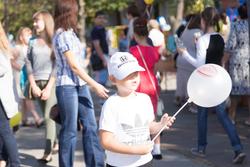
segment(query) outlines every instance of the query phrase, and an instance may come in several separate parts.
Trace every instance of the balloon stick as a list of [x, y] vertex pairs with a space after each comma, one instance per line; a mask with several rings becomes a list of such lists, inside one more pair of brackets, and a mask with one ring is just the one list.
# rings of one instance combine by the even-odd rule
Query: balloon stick
[[[188, 103], [192, 102], [190, 99], [190, 97], [185, 104], [172, 116], [173, 118], [177, 116], [180, 112]], [[166, 127], [166, 125], [164, 125], [152, 140], [153, 142], [155, 140]]]

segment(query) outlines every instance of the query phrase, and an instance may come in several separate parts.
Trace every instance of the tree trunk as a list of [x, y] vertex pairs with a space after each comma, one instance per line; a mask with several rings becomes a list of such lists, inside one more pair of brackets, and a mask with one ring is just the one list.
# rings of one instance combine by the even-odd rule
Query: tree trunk
[[176, 18], [173, 25], [173, 31], [175, 32], [180, 25], [181, 22], [183, 18], [184, 8], [184, 0], [178, 0], [177, 8], [176, 17]]
[[85, 33], [85, 23], [86, 19], [85, 8], [85, 2], [86, 1], [82, 0], [77, 1], [79, 2], [79, 14], [78, 12], [79, 18], [78, 28], [79, 30], [79, 37], [82, 43], [86, 44]]

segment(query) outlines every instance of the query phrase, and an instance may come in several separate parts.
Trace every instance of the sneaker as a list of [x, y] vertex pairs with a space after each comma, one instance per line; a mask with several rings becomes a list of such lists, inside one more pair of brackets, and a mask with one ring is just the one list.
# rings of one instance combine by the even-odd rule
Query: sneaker
[[244, 122], [244, 123], [246, 126], [250, 126], [250, 119], [249, 119]]
[[205, 154], [205, 150], [199, 150], [196, 148], [192, 148], [191, 151], [192, 154], [196, 156], [203, 157], [207, 156]]
[[193, 107], [190, 107], [189, 110], [191, 113], [195, 114], [199, 113], [198, 112], [197, 108]]
[[163, 158], [162, 155], [163, 154], [152, 154], [153, 158], [156, 160], [161, 160]]
[[246, 154], [241, 152], [240, 153], [236, 153], [234, 158], [233, 159], [233, 163], [236, 164], [242, 164], [246, 156]]

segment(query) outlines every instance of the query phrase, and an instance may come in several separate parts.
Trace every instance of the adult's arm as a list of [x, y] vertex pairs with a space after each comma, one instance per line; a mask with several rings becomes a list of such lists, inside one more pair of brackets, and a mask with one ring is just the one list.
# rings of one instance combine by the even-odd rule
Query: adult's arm
[[181, 54], [189, 63], [196, 67], [198, 67], [205, 64], [206, 58], [206, 51], [208, 46], [209, 38], [208, 40], [206, 35], [205, 37], [202, 38], [202, 37], [197, 41], [196, 48], [197, 49], [196, 53], [196, 57], [191, 56], [187, 50], [185, 48]]
[[107, 64], [106, 59], [104, 54], [100, 45], [100, 41], [98, 40], [93, 40], [93, 45], [98, 55], [102, 61], [105, 67]]
[[70, 50], [64, 52], [64, 56], [65, 56], [68, 63], [72, 71], [77, 75], [89, 85], [92, 87], [97, 94], [99, 96], [103, 98], [107, 98], [108, 96], [107, 92], [108, 93], [109, 92], [105, 87], [98, 83], [89, 76], [81, 66], [77, 63], [74, 55], [72, 51]]

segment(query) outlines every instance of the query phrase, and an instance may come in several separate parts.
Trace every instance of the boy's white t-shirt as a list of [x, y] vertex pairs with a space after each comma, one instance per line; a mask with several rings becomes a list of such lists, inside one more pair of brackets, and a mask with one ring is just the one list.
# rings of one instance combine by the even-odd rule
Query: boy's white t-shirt
[[[99, 124], [100, 130], [108, 131], [113, 133], [119, 142], [129, 145], [137, 145], [144, 144], [150, 141], [149, 125], [154, 119], [154, 115], [152, 103], [148, 95], [141, 93], [135, 92], [137, 93], [132, 94], [127, 97], [122, 97], [115, 94], [109, 97], [107, 101], [103, 105], [100, 119]], [[106, 150], [106, 163], [113, 166], [129, 166], [133, 167], [142, 165], [147, 163], [153, 159], [151, 153], [143, 155], [136, 155], [122, 154]]]

